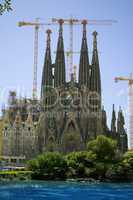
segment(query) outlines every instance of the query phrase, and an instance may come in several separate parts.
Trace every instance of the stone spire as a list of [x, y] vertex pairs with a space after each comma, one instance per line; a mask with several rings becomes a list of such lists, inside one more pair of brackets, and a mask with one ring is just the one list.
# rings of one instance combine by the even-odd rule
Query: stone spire
[[5, 125], [6, 124], [10, 124], [10, 122], [9, 111], [7, 110], [5, 111], [4, 120]]
[[21, 138], [22, 134], [22, 130], [21, 127], [22, 123], [20, 122], [22, 122], [20, 112], [18, 111], [16, 115], [16, 117], [14, 123], [13, 135], [11, 136], [13, 137], [11, 141], [11, 145], [12, 153], [13, 156], [18, 156], [22, 155], [22, 136]]
[[16, 126], [20, 126], [21, 124], [21, 120], [22, 122], [20, 112], [18, 110], [16, 117], [15, 118], [14, 125]]
[[121, 134], [125, 133], [125, 129], [124, 128], [125, 122], [123, 114], [121, 107], [119, 109], [117, 121], [117, 131], [120, 135]]
[[99, 60], [98, 56], [97, 43], [97, 36], [98, 34], [95, 30], [93, 33], [93, 48], [92, 63], [91, 69], [90, 82], [90, 90], [93, 91], [97, 92], [100, 96], [101, 98], [101, 80], [100, 75]]
[[91, 69], [89, 71], [89, 86], [90, 92], [92, 99], [91, 98], [90, 105], [95, 108], [93, 108], [93, 111], [97, 111], [101, 110], [101, 81], [100, 76], [99, 61], [98, 57], [97, 42], [97, 33], [95, 30], [93, 33], [93, 51], [92, 60]]
[[63, 21], [61, 18], [59, 21], [59, 34], [57, 46], [56, 58], [55, 63], [54, 79], [54, 85], [55, 87], [59, 87], [65, 84], [66, 80], [65, 75], [65, 60], [64, 49], [63, 34]]
[[26, 122], [28, 122], [26, 123], [31, 125], [33, 123], [32, 114], [29, 112]]
[[50, 35], [52, 33], [50, 29], [49, 28], [46, 32], [47, 34], [47, 42], [45, 56], [43, 71], [42, 78], [41, 93], [41, 98], [44, 98], [44, 95], [46, 88], [50, 86], [51, 88], [52, 86], [53, 81], [52, 68], [51, 54], [51, 50], [50, 43], [51, 42]]
[[127, 148], [128, 141], [127, 136], [124, 125], [125, 125], [125, 122], [123, 113], [121, 107], [119, 109], [117, 123], [117, 129], [118, 137], [117, 135], [118, 139], [118, 145], [121, 151], [122, 153], [123, 151], [123, 153], [127, 151], [128, 147]]
[[104, 108], [104, 106], [102, 106], [102, 124], [103, 134], [106, 134], [108, 130], [107, 123], [107, 116], [106, 112]]
[[112, 116], [111, 125], [111, 130], [114, 134], [116, 131], [116, 114], [114, 106], [114, 103], [113, 106]]
[[85, 20], [82, 21], [83, 27], [83, 33], [82, 42], [80, 56], [79, 72], [79, 84], [80, 86], [83, 85], [87, 87], [89, 82], [89, 63], [88, 48], [86, 34], [86, 27], [87, 21]]

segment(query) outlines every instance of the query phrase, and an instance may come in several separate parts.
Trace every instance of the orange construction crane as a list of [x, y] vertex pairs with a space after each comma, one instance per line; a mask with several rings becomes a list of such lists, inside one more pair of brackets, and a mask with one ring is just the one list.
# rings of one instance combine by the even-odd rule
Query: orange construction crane
[[76, 25], [88, 25], [86, 24], [91, 25], [113, 25], [111, 24], [118, 22], [114, 20], [97, 20], [81, 19], [77, 19], [70, 17], [72, 18], [66, 19], [52, 18], [52, 22], [55, 24], [60, 22], [60, 20], [62, 20], [64, 25], [69, 25], [70, 29], [70, 37], [69, 56], [70, 70], [70, 74], [74, 73], [73, 72], [73, 26]]
[[130, 77], [117, 77], [115, 78], [115, 82], [122, 81], [127, 81], [128, 83], [128, 91], [129, 89], [128, 98], [128, 104], [129, 120], [128, 135], [128, 146], [129, 150], [133, 150], [133, 77], [131, 73]]
[[38, 40], [39, 30], [40, 26], [51, 25], [50, 23], [40, 23], [38, 17], [35, 22], [32, 22], [20, 21], [18, 24], [19, 27], [28, 26], [34, 27], [35, 31], [34, 42], [34, 58], [33, 73], [33, 80], [32, 93], [32, 97], [35, 101], [37, 98], [37, 78], [38, 62]]

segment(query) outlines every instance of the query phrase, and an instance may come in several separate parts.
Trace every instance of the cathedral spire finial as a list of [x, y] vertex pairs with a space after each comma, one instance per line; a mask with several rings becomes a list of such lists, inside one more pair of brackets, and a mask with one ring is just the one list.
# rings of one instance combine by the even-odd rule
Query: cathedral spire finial
[[86, 30], [87, 20], [83, 19], [85, 20], [82, 20], [83, 28], [83, 39], [86, 39], [86, 33], [87, 31]]
[[51, 40], [50, 35], [52, 33], [51, 29], [47, 29], [46, 34], [47, 32], [47, 48], [50, 48], [50, 44]]
[[47, 36], [46, 49], [46, 55], [48, 56], [48, 60], [50, 58], [50, 54], [51, 54], [50, 50], [51, 38], [50, 36], [52, 32], [51, 29], [47, 29], [46, 32]]
[[115, 111], [115, 105], [113, 103], [113, 111]]
[[64, 20], [63, 19], [59, 19], [58, 21], [59, 25], [59, 33], [60, 39], [62, 37], [63, 33], [63, 26]]
[[92, 33], [93, 37], [93, 50], [97, 50], [97, 37], [98, 33], [95, 31]]
[[59, 19], [59, 22], [58, 20], [60, 27], [61, 29], [64, 22], [64, 20], [63, 19]]

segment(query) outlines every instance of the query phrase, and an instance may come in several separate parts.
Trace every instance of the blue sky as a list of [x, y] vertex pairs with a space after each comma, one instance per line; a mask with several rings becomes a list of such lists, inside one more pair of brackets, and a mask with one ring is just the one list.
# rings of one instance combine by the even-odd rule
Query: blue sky
[[[0, 97], [0, 104], [7, 103], [7, 98], [8, 90], [15, 89], [18, 91], [18, 95], [24, 95], [31, 96], [32, 90], [33, 47], [34, 31], [32, 28], [28, 27], [19, 28], [16, 23], [23, 20], [32, 21], [38, 16], [43, 22], [49, 21], [52, 17], [63, 18], [69, 18], [71, 15], [76, 18], [81, 19], [85, 18], [90, 19], [113, 19], [119, 21], [111, 26], [89, 26], [87, 35], [88, 37], [88, 43], [89, 51], [92, 52], [92, 32], [97, 29], [98, 33], [98, 48], [100, 53], [99, 57], [102, 82], [102, 89], [103, 103], [109, 117], [109, 123], [112, 109], [112, 104], [115, 103], [116, 110], [118, 110], [120, 104], [124, 110], [127, 120], [127, 84], [122, 82], [118, 84], [114, 83], [114, 76], [128, 76], [133, 70], [133, 0], [33, 0], [12, 0], [13, 11], [0, 16], [0, 86], [1, 90]], [[39, 40], [39, 53], [38, 76], [38, 91], [40, 91], [40, 86], [42, 69], [44, 56], [46, 36], [45, 32], [48, 27], [45, 27], [40, 29]], [[74, 27], [74, 50], [79, 52], [81, 44], [82, 27]], [[58, 31], [58, 26], [50, 27], [53, 31], [52, 36], [52, 52], [56, 50]], [[69, 48], [69, 29], [65, 25], [64, 30], [65, 51]], [[74, 55], [74, 64], [78, 65], [79, 59], [79, 55]], [[52, 53], [53, 63], [55, 55]], [[90, 55], [90, 62], [91, 60], [91, 53]]]

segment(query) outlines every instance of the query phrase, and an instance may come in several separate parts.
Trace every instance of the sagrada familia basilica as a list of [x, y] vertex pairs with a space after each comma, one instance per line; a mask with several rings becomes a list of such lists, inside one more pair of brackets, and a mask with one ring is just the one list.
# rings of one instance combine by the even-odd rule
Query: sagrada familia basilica
[[79, 64], [78, 81], [75, 80], [73, 74], [71, 74], [71, 80], [66, 82], [66, 73], [65, 56], [63, 34], [63, 20], [59, 20], [59, 33], [55, 61], [52, 60], [51, 55], [51, 30], [47, 30], [47, 36], [45, 56], [42, 75], [41, 92], [41, 96], [40, 100], [26, 99], [28, 98], [21, 99], [17, 99], [15, 91], [10, 92], [10, 99], [8, 108], [4, 109], [3, 110], [1, 134], [1, 155], [6, 156], [25, 156], [26, 160], [32, 158], [45, 151], [54, 151], [67, 152], [85, 150], [87, 142], [102, 134], [117, 140], [118, 149], [124, 153], [127, 149], [127, 136], [124, 125], [125, 124], [122, 109], [120, 108], [117, 115], [113, 104], [111, 127], [109, 128], [107, 124], [107, 115], [102, 104], [101, 83], [101, 79], [99, 61], [97, 43], [97, 38], [98, 34], [95, 30], [92, 35], [93, 37], [93, 52], [91, 61], [89, 60], [88, 51], [87, 38], [86, 21], [82, 20], [83, 29], [81, 46]]

